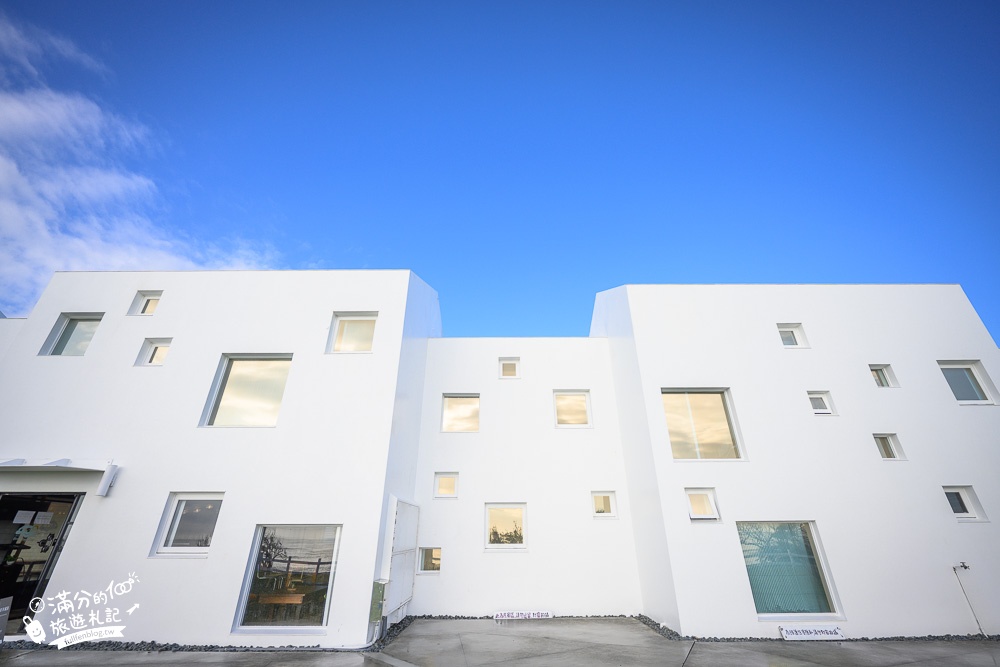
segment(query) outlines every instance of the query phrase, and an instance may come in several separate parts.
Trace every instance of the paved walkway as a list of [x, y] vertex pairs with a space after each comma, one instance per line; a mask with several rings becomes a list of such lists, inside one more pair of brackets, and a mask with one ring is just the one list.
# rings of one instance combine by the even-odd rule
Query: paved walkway
[[635, 619], [603, 618], [599, 619], [558, 619], [541, 621], [443, 620], [416, 620], [381, 653], [285, 652], [195, 653], [162, 653], [38, 650], [28, 651], [0, 648], [0, 664], [4, 667], [117, 667], [211, 665], [238, 667], [513, 667], [546, 666], [601, 667], [609, 665], [679, 667], [1000, 667], [1000, 641], [814, 642], [709, 642], [673, 641], [665, 639]]

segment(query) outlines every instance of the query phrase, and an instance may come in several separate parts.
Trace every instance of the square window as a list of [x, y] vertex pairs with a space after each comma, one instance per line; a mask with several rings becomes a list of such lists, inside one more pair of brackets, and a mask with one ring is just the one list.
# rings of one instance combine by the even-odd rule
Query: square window
[[265, 356], [225, 356], [210, 405], [211, 409], [204, 423], [209, 426], [219, 426], [266, 427], [275, 426], [291, 362], [291, 355], [269, 355]]
[[717, 507], [714, 489], [710, 488], [690, 488], [685, 490], [687, 496], [689, 509], [689, 515], [692, 520], [718, 520], [720, 517]]
[[419, 572], [439, 572], [441, 568], [441, 548], [437, 547], [431, 548], [420, 548], [419, 552]]
[[807, 348], [808, 346], [801, 323], [778, 323], [777, 326], [782, 345], [787, 348]]
[[478, 432], [479, 428], [480, 404], [480, 398], [478, 394], [445, 394], [443, 398], [442, 423], [441, 431], [446, 432]]
[[831, 397], [829, 392], [823, 391], [808, 392], [808, 397], [814, 414], [823, 415], [831, 415], [835, 414]]
[[154, 544], [154, 554], [159, 555], [193, 555], [206, 554], [209, 550], [223, 500], [223, 493], [190, 494], [186, 493], [173, 493], [169, 497]]
[[903, 454], [896, 434], [873, 434], [877, 447], [883, 459], [888, 460], [904, 460]]
[[434, 482], [434, 498], [454, 498], [458, 497], [458, 484], [459, 478], [458, 473], [435, 473]]
[[140, 352], [135, 364], [137, 366], [159, 366], [163, 364], [171, 345], [172, 339], [168, 338], [157, 338], [155, 339], [146, 339], [141, 347]]
[[556, 427], [584, 427], [590, 425], [589, 391], [556, 391], [554, 395], [556, 420]]
[[526, 547], [526, 504], [520, 503], [495, 503], [486, 505], [486, 534], [485, 545], [487, 549], [522, 549]]
[[736, 522], [757, 614], [815, 614], [832, 613], [834, 609], [809, 523], [761, 522]]
[[662, 396], [673, 459], [740, 459], [725, 392], [708, 390], [704, 391], [664, 390]]
[[328, 352], [339, 353], [362, 352], [371, 352], [373, 343], [377, 313], [370, 312], [366, 313], [334, 313], [333, 322], [331, 328], [331, 337], [328, 343]]
[[502, 379], [515, 379], [520, 377], [519, 372], [519, 358], [515, 357], [499, 358], [499, 377]]
[[254, 544], [237, 614], [237, 627], [271, 626], [325, 626], [327, 621], [329, 593], [333, 583], [341, 529], [341, 525], [268, 525], [257, 527]]
[[138, 292], [134, 298], [128, 312], [129, 315], [152, 315], [156, 310], [162, 296], [162, 290], [153, 291], [144, 290]]
[[81, 356], [85, 354], [103, 316], [103, 313], [62, 313], [58, 319], [44, 346], [41, 354], [55, 356]]
[[613, 518], [617, 517], [617, 510], [615, 492], [611, 491], [595, 491], [591, 493], [593, 513], [595, 517], [604, 518]]
[[988, 521], [985, 513], [972, 487], [968, 486], [948, 486], [943, 488], [945, 496], [954, 515], [960, 522], [977, 522]]
[[946, 362], [938, 361], [939, 365], [946, 380], [955, 398], [962, 404], [991, 404], [992, 401], [989, 394], [985, 388], [988, 383], [988, 378], [980, 362], [976, 361], [960, 362]]
[[873, 379], [878, 387], [890, 387], [897, 386], [893, 375], [890, 366], [886, 364], [879, 365], [871, 365], [869, 366]]

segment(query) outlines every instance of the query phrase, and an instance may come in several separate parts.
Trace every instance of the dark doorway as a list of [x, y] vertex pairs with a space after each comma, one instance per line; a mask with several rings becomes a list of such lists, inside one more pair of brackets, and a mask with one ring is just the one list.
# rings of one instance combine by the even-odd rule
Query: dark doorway
[[83, 494], [37, 494], [3, 493], [0, 497], [0, 597], [13, 596], [13, 601], [5, 634], [19, 634], [23, 630], [22, 617], [28, 613], [28, 604], [33, 597], [42, 597], [72, 524]]

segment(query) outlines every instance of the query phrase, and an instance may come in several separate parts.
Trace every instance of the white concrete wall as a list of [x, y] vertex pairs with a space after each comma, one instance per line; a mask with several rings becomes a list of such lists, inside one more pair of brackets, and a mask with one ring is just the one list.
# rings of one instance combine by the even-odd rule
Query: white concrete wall
[[[357, 646], [365, 641], [397, 387], [410, 273], [405, 271], [324, 272], [58, 273], [11, 345], [0, 373], [6, 380], [0, 388], [5, 435], [1, 454], [11, 457], [113, 458], [123, 468], [108, 498], [93, 497], [100, 475], [0, 473], [0, 489], [7, 491], [80, 491], [88, 493], [48, 591], [88, 589], [135, 572], [142, 581], [134, 594], [143, 611], [128, 618], [127, 639], [209, 644]], [[231, 634], [257, 524], [343, 524], [328, 625], [320, 634]], [[274, 428], [206, 428], [199, 425], [223, 353], [291, 353], [293, 357], [277, 424]], [[225, 498], [208, 558], [181, 559], [148, 557], [170, 492], [225, 492]], [[38, 356], [39, 349], [62, 311], [106, 313], [85, 356], [78, 357]], [[373, 350], [370, 354], [325, 354], [333, 311], [378, 311]], [[133, 366], [145, 337], [174, 337], [163, 367]], [[154, 316], [126, 315], [137, 290], [164, 291]], [[408, 338], [438, 332], [432, 313], [411, 324]]]
[[[998, 351], [959, 287], [947, 286], [632, 286], [627, 289], [680, 612], [680, 632], [700, 636], [777, 636], [777, 622], [757, 620], [736, 528], [736, 521], [813, 521], [836, 596], [837, 613], [831, 617], [850, 637], [974, 633], [978, 630], [951, 567], [964, 559], [974, 568], [960, 574], [987, 633], [1000, 631], [1000, 580], [996, 555], [1000, 553], [1000, 491], [999, 406], [960, 406], [948, 388], [936, 361], [948, 359], [979, 359], [995, 382], [1000, 375]], [[745, 458], [737, 461], [673, 461], [661, 401], [661, 388], [728, 387]], [[942, 492], [943, 485], [973, 485], [992, 522], [958, 523]], [[683, 488], [715, 487], [722, 521], [693, 523], [688, 517]], [[889, 461], [881, 459], [871, 434], [897, 432], [908, 460]], [[803, 323], [810, 349], [784, 349], [775, 323]], [[810, 390], [830, 390], [838, 416], [813, 415], [806, 394]], [[890, 363], [901, 386], [877, 388], [867, 365]]]
[[[429, 341], [419, 461], [416, 470], [416, 497], [421, 509], [418, 545], [442, 548], [441, 572], [417, 574], [411, 614], [491, 615], [499, 611], [550, 611], [559, 615], [633, 614], [641, 610], [631, 522], [634, 501], [627, 487], [607, 341], [595, 339], [484, 339], [438, 339]], [[485, 547], [485, 504], [492, 503], [527, 503], [526, 550], [493, 552]], [[480, 394], [480, 431], [473, 433], [441, 433], [442, 395], [448, 393]], [[592, 428], [556, 428], [552, 394], [556, 390], [590, 390]], [[433, 499], [434, 472], [459, 472], [459, 497]], [[610, 491], [616, 494], [619, 518], [594, 518], [591, 491]], [[520, 379], [499, 379], [498, 358], [520, 357]]]

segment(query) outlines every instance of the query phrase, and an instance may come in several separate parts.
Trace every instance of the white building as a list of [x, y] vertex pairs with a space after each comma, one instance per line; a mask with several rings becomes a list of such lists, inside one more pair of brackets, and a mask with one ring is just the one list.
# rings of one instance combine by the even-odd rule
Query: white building
[[[305, 271], [295, 272], [59, 273], [27, 319], [0, 319], [0, 543], [8, 545], [0, 574], [0, 596], [15, 597], [8, 635], [18, 630], [21, 615], [38, 616], [50, 642], [80, 631], [124, 625], [123, 639], [197, 644], [356, 647], [370, 643], [384, 624], [408, 614], [490, 615], [503, 611], [548, 611], [562, 616], [642, 613], [686, 635], [779, 637], [779, 627], [837, 627], [848, 637], [1000, 632], [1000, 533], [990, 518], [1000, 518], [999, 352], [959, 286], [627, 286], [598, 294], [590, 338], [442, 338], [437, 296], [408, 271]], [[25, 608], [36, 595], [46, 604], [37, 614]]]

